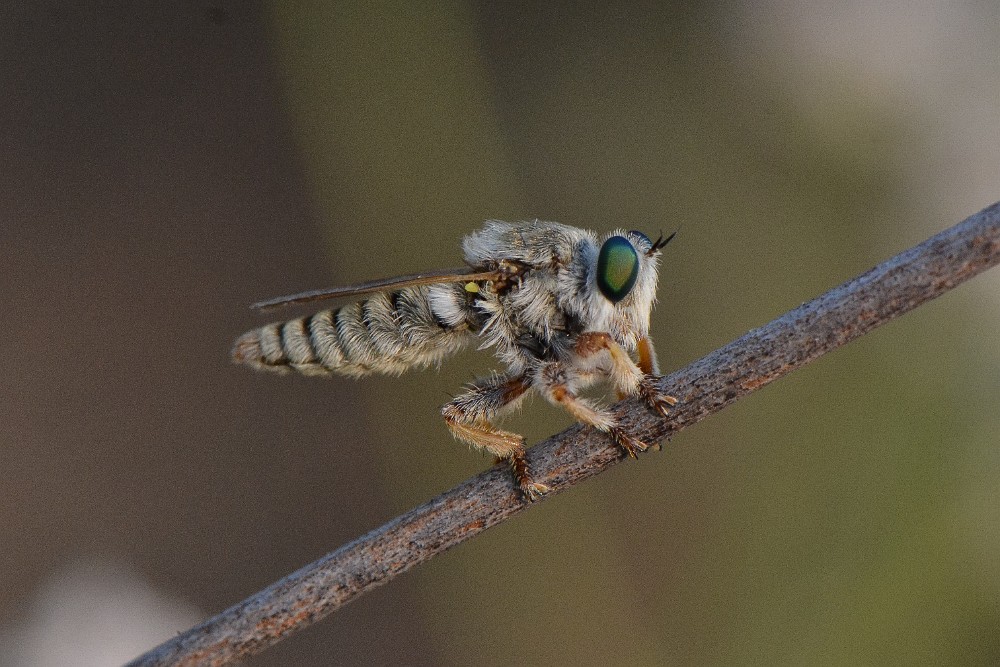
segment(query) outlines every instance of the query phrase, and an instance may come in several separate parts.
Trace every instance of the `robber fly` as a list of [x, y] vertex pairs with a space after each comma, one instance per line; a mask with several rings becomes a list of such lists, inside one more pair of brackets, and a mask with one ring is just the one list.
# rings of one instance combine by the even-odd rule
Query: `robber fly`
[[495, 427], [492, 419], [516, 407], [532, 389], [582, 422], [608, 434], [632, 458], [648, 445], [625, 431], [612, 412], [576, 393], [599, 380], [607, 380], [621, 396], [640, 396], [663, 417], [678, 400], [657, 390], [658, 366], [648, 331], [651, 310], [655, 300], [660, 250], [673, 236], [652, 241], [642, 232], [618, 230], [600, 238], [593, 232], [557, 223], [537, 221], [516, 223], [490, 221], [462, 241], [467, 268], [434, 272], [276, 298], [253, 305], [259, 309], [324, 299], [371, 295], [356, 303], [252, 330], [234, 342], [232, 360], [269, 371], [360, 377], [376, 373], [392, 374], [436, 364], [478, 338], [480, 349], [491, 348], [507, 370], [473, 382], [466, 391], [442, 407], [444, 421], [456, 438], [510, 463], [516, 485], [528, 500], [549, 491], [547, 486], [533, 480], [526, 461], [524, 437]]

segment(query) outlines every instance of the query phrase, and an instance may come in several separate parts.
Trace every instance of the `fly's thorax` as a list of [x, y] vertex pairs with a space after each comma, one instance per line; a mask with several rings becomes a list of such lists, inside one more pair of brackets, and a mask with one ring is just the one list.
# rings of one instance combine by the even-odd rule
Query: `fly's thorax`
[[514, 262], [538, 269], [551, 268], [571, 262], [576, 245], [585, 239], [597, 239], [593, 232], [558, 223], [537, 220], [513, 223], [491, 220], [485, 223], [482, 229], [470, 234], [463, 239], [462, 247], [466, 262], [477, 267], [498, 264], [502, 262]]

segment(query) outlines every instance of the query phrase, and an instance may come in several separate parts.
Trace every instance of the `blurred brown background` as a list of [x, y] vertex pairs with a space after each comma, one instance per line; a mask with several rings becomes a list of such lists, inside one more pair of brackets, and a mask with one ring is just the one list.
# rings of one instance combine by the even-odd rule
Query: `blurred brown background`
[[[10, 3], [0, 10], [0, 335], [6, 346], [0, 358], [0, 664], [111, 664], [123, 661], [488, 466], [449, 437], [436, 410], [463, 382], [494, 367], [491, 358], [469, 352], [435, 372], [362, 381], [257, 376], [226, 361], [232, 338], [265, 320], [245, 307], [257, 298], [458, 263], [460, 238], [486, 219], [546, 218], [594, 229], [682, 230], [667, 250], [653, 332], [665, 368], [675, 369], [1000, 198], [1000, 54], [997, 6], [978, 2], [842, 3], [835, 8], [772, 0], [754, 4], [613, 3], [600, 9], [532, 3], [441, 3], [423, 11], [402, 3]], [[1000, 658], [1000, 456], [997, 452], [1000, 278], [995, 271], [734, 406], [652, 454], [556, 497], [390, 584], [253, 660], [252, 664], [995, 664]], [[537, 400], [510, 423], [535, 441], [566, 426], [566, 417]]]

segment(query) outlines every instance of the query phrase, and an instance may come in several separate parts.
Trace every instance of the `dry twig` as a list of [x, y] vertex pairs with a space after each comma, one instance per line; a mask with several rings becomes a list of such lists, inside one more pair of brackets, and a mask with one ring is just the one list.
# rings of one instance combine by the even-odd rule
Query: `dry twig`
[[[657, 418], [640, 400], [630, 400], [615, 406], [628, 428], [647, 442], [659, 442], [753, 391], [935, 297], [1000, 262], [1000, 202], [794, 310], [663, 379], [663, 390], [681, 399], [668, 420]], [[136, 659], [130, 665], [203, 664], [219, 665], [251, 655], [318, 620], [371, 589], [529, 507], [514, 490], [506, 467], [496, 466], [292, 574]], [[606, 436], [576, 425], [532, 448], [528, 459], [537, 479], [558, 492], [606, 469], [621, 460], [622, 452]]]

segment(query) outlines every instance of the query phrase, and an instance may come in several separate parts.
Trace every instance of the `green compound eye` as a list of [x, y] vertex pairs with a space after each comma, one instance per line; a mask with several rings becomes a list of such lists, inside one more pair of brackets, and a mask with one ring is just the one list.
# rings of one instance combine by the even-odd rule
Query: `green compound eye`
[[626, 297], [635, 284], [639, 268], [639, 259], [636, 251], [628, 240], [620, 236], [612, 236], [602, 246], [598, 257], [596, 278], [599, 289], [612, 303], [617, 303]]

